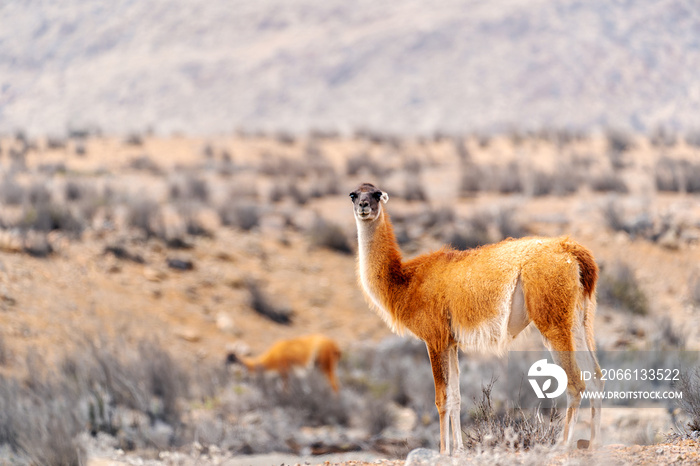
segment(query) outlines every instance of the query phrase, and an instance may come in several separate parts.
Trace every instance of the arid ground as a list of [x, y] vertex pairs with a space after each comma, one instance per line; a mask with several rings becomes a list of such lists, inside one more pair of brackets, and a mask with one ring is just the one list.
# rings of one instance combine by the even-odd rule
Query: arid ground
[[[592, 250], [601, 268], [596, 333], [598, 349], [630, 351], [665, 348], [700, 351], [700, 148], [694, 139], [665, 135], [647, 138], [618, 133], [584, 136], [562, 132], [460, 137], [403, 138], [364, 132], [348, 138], [326, 133], [306, 136], [245, 134], [206, 138], [137, 134], [122, 138], [77, 133], [62, 139], [3, 138], [0, 142], [0, 369], [3, 379], [3, 407], [16, 402], [25, 409], [0, 420], [3, 461], [51, 462], [51, 438], [64, 438], [88, 464], [190, 464], [232, 464], [248, 455], [280, 452], [293, 464], [300, 455], [361, 450], [394, 461], [417, 447], [437, 448], [436, 416], [427, 356], [419, 343], [395, 337], [365, 303], [355, 276], [355, 228], [348, 193], [361, 181], [371, 181], [390, 194], [389, 209], [406, 258], [448, 244], [464, 248], [524, 235], [569, 235]], [[223, 364], [229, 351], [259, 354], [276, 340], [317, 332], [335, 338], [345, 353], [340, 365], [341, 397], [333, 398], [320, 378], [298, 389], [342, 408], [325, 410], [284, 398], [273, 379], [256, 379]], [[676, 405], [652, 409], [613, 408], [603, 413], [603, 435], [608, 457], [622, 464], [695, 464], [698, 452], [697, 435], [672, 443], [666, 435], [686, 428], [693, 416]], [[470, 370], [482, 357], [463, 354], [463, 414], [468, 418], [484, 380]], [[583, 451], [546, 456], [554, 465], [594, 461]], [[539, 337], [535, 331], [515, 341], [516, 349], [540, 348]], [[68, 413], [72, 423], [58, 437], [49, 430]], [[588, 411], [581, 410], [581, 437], [586, 435]], [[36, 423], [16, 420], [36, 408]], [[156, 353], [164, 365], [142, 367]], [[504, 452], [528, 462], [527, 451]], [[179, 380], [184, 388], [171, 394], [166, 388]]]

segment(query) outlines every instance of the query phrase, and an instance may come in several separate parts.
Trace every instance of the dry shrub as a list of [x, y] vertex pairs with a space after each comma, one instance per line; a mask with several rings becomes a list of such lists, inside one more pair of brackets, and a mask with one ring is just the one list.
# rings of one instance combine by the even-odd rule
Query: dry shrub
[[250, 305], [253, 310], [262, 316], [272, 321], [280, 324], [289, 325], [292, 323], [292, 318], [293, 312], [288, 306], [275, 303], [262, 288], [259, 283], [254, 280], [247, 281], [247, 287], [250, 294]]
[[652, 133], [649, 138], [650, 142], [654, 147], [663, 148], [669, 148], [675, 146], [677, 143], [678, 138], [676, 134], [670, 130], [662, 126], [658, 126]]
[[690, 417], [687, 427], [694, 432], [700, 431], [700, 367], [696, 367], [691, 369], [682, 371], [679, 384], [675, 387], [683, 393], [683, 397], [676, 400], [679, 407], [684, 412]]
[[10, 176], [6, 176], [0, 185], [0, 202], [5, 205], [21, 205], [24, 200], [26, 195], [25, 188], [19, 184]]
[[655, 169], [655, 178], [656, 186], [659, 191], [673, 192], [700, 193], [700, 163], [694, 163], [686, 159], [679, 160], [666, 157], [662, 157], [657, 163]]
[[155, 176], [159, 176], [163, 174], [163, 169], [148, 155], [144, 154], [131, 159], [128, 164], [128, 168], [138, 171], [144, 171], [149, 173]]
[[64, 204], [50, 202], [25, 206], [23, 218], [19, 226], [24, 229], [34, 230], [40, 232], [47, 232], [59, 230], [69, 234], [77, 236], [84, 230], [86, 223], [80, 216], [76, 215], [74, 211]]
[[206, 180], [198, 176], [189, 174], [180, 179], [174, 180], [170, 182], [169, 192], [171, 201], [197, 201], [206, 205], [210, 198], [210, 189]]
[[471, 159], [471, 154], [466, 145], [464, 138], [459, 137], [455, 137], [451, 139], [456, 154], [461, 164], [462, 163], [468, 163]]
[[700, 272], [696, 271], [690, 276], [688, 284], [689, 292], [689, 296], [692, 302], [696, 305], [700, 305]]
[[506, 167], [495, 170], [493, 182], [493, 189], [502, 194], [506, 194], [523, 193], [523, 185], [520, 166], [517, 162], [510, 162]]
[[528, 229], [517, 219], [516, 214], [517, 212], [515, 208], [503, 208], [497, 212], [495, 219], [497, 230], [500, 234], [502, 239], [509, 238], [521, 238], [527, 236], [529, 233]]
[[657, 240], [660, 235], [656, 230], [661, 226], [664, 232], [666, 227], [659, 224], [655, 230], [655, 223], [648, 212], [643, 212], [631, 218], [627, 218], [624, 214], [621, 204], [614, 198], [604, 206], [602, 213], [606, 224], [611, 230], [625, 232], [633, 238], [639, 237], [651, 240]]
[[380, 164], [367, 152], [362, 152], [348, 158], [346, 162], [346, 174], [349, 176], [356, 176], [362, 174], [371, 177], [380, 179], [388, 175], [391, 171], [391, 169]]
[[123, 140], [123, 144], [129, 146], [142, 146], [144, 143], [143, 137], [141, 134], [135, 133], [131, 133]]
[[553, 179], [552, 193], [555, 195], [560, 196], [568, 195], [576, 193], [579, 189], [582, 182], [582, 178], [580, 174], [580, 170], [575, 167], [574, 163], [565, 162], [557, 166]]
[[700, 148], [700, 130], [695, 129], [691, 131], [686, 134], [685, 139], [686, 143], [690, 146], [697, 147], [695, 148]]
[[403, 198], [408, 201], [427, 202], [427, 196], [421, 182], [420, 176], [416, 173], [408, 173], [405, 178]]
[[267, 400], [270, 405], [293, 409], [297, 414], [295, 417], [301, 417], [302, 425], [318, 426], [323, 425], [334, 425], [347, 426], [350, 418], [350, 408], [342, 397], [338, 396], [331, 388], [326, 378], [318, 371], [313, 370], [301, 376], [291, 372], [286, 383], [282, 384], [277, 380], [262, 376], [256, 378], [256, 385], [264, 393]]
[[466, 250], [476, 248], [491, 243], [488, 232], [488, 226], [484, 224], [473, 224], [469, 229], [456, 229], [443, 239], [444, 241], [452, 247], [459, 250]]
[[65, 138], [50, 136], [46, 140], [46, 146], [47, 150], [56, 150], [65, 149], [67, 144]]
[[308, 174], [308, 166], [304, 162], [268, 153], [264, 153], [262, 156], [262, 162], [258, 169], [260, 174], [268, 176], [286, 176], [303, 177]]
[[[43, 364], [37, 352], [30, 352], [26, 360], [27, 376], [23, 381], [0, 374], [0, 442], [16, 454], [21, 464], [76, 465], [86, 464], [86, 453], [78, 435], [87, 429], [93, 435], [102, 432], [130, 439], [124, 446], [129, 447], [153, 445], [152, 429], [160, 421], [172, 426], [172, 435], [162, 447], [177, 445], [181, 439], [182, 399], [188, 396], [190, 382], [181, 367], [159, 343], [152, 341], [141, 342], [136, 350], [120, 345], [89, 341], [88, 345], [68, 355], [59, 362], [55, 371]], [[121, 418], [118, 413], [125, 408], [137, 411], [148, 420], [145, 424], [133, 425], [134, 414]]]
[[549, 173], [545, 173], [540, 171], [536, 171], [532, 177], [532, 196], [545, 196], [551, 194], [554, 189], [555, 183], [555, 177]]
[[102, 254], [111, 254], [118, 259], [125, 260], [140, 264], [145, 264], [145, 260], [140, 254], [134, 253], [128, 250], [126, 246], [120, 244], [106, 245]]
[[68, 171], [66, 164], [63, 162], [50, 162], [46, 163], [40, 163], [37, 167], [37, 171], [38, 173], [50, 176], [54, 176], [58, 174], [66, 174]]
[[512, 412], [507, 410], [496, 410], [491, 399], [491, 393], [495, 382], [493, 378], [486, 386], [482, 385], [481, 400], [474, 399], [475, 407], [472, 417], [472, 425], [467, 428], [465, 446], [472, 449], [487, 447], [505, 446], [514, 449], [530, 449], [537, 445], [553, 446], [559, 439], [563, 428], [562, 421], [563, 417], [554, 409], [549, 409], [549, 416], [542, 416], [539, 409], [532, 415], [528, 415], [521, 409], [516, 409]]
[[655, 168], [655, 181], [657, 190], [667, 192], [680, 192], [682, 188], [682, 169], [681, 164], [677, 161], [668, 157], [662, 157], [657, 162]]
[[370, 398], [365, 407], [365, 421], [367, 430], [371, 436], [378, 436], [382, 431], [394, 423], [394, 417], [392, 412], [388, 409], [389, 405], [388, 401], [385, 399]]
[[157, 203], [151, 199], [145, 198], [137, 199], [132, 197], [129, 202], [128, 219], [128, 224], [131, 226], [139, 229], [148, 236], [156, 236], [157, 233], [154, 228], [154, 219], [158, 214], [160, 209]]
[[318, 216], [310, 232], [310, 240], [312, 245], [316, 247], [321, 247], [345, 254], [353, 254], [353, 249], [347, 236], [341, 227]]
[[488, 244], [492, 242], [489, 231], [490, 218], [483, 212], [479, 213], [475, 213], [468, 221], [469, 228], [457, 238], [452, 238], [462, 243], [452, 244], [459, 249], [464, 250], [477, 247]]
[[629, 150], [634, 147], [634, 141], [631, 135], [627, 133], [620, 130], [610, 130], [606, 133], [608, 148], [611, 152], [624, 152]]
[[282, 130], [277, 130], [272, 136], [275, 141], [279, 144], [289, 146], [294, 145], [297, 139], [296, 135]]
[[236, 227], [245, 231], [249, 231], [258, 226], [261, 218], [261, 207], [251, 202], [241, 202], [239, 203], [228, 203], [220, 206], [218, 210], [220, 219], [223, 225]]
[[657, 320], [655, 326], [656, 331], [652, 338], [650, 345], [653, 348], [659, 350], [684, 350], [686, 346], [686, 342], [687, 338], [685, 332], [680, 328], [674, 325], [672, 320], [668, 317], [664, 317]]
[[485, 177], [485, 171], [477, 165], [470, 162], [462, 163], [460, 167], [461, 172], [459, 188], [460, 197], [470, 197], [475, 195], [484, 189]]
[[602, 267], [600, 279], [598, 283], [598, 298], [600, 303], [630, 312], [637, 315], [647, 315], [649, 312], [649, 306], [648, 299], [638, 281], [634, 272], [628, 264], [619, 262], [611, 267]]
[[597, 192], [614, 192], [624, 194], [629, 192], [628, 188], [625, 182], [619, 175], [611, 172], [607, 172], [591, 177], [589, 182], [591, 189]]

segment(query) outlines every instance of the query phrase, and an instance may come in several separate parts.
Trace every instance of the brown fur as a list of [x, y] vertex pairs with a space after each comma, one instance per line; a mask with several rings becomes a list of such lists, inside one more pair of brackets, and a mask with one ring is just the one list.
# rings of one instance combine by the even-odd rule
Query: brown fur
[[[456, 361], [456, 348], [502, 352], [522, 328], [510, 334], [509, 320], [517, 287], [521, 285], [525, 303], [526, 317], [523, 328], [533, 321], [550, 349], [558, 353], [559, 363], [569, 375], [569, 393], [576, 399], [586, 387], [580, 379], [576, 358], [569, 352], [576, 351], [574, 331], [575, 325], [582, 323], [590, 350], [594, 350], [593, 323], [595, 308], [595, 289], [599, 271], [590, 251], [567, 237], [510, 239], [499, 243], [467, 251], [458, 251], [447, 248], [404, 261], [398, 248], [390, 219], [381, 204], [389, 198], [371, 184], [364, 184], [351, 194], [355, 208], [360, 254], [358, 268], [360, 283], [369, 301], [392, 328], [399, 333], [407, 331], [426, 342], [435, 379], [436, 403], [441, 419], [441, 450], [445, 451], [446, 437], [444, 418], [450, 356]], [[569, 433], [570, 422], [576, 416], [578, 403], [568, 411], [565, 438]]]
[[250, 371], [276, 371], [286, 383], [290, 372], [295, 368], [306, 368], [315, 367], [325, 375], [334, 391], [338, 392], [339, 386], [335, 370], [342, 353], [335, 341], [320, 334], [316, 334], [285, 340], [281, 340], [272, 345], [265, 353], [254, 358], [243, 357], [230, 353], [227, 358], [228, 363], [241, 362]]

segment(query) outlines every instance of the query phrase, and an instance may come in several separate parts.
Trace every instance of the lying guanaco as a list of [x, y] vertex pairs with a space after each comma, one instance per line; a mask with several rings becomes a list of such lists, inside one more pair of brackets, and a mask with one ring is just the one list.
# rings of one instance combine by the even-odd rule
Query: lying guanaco
[[227, 355], [227, 364], [242, 363], [250, 372], [267, 371], [273, 371], [278, 373], [286, 386], [290, 372], [296, 368], [307, 369], [314, 367], [321, 371], [327, 378], [332, 389], [337, 393], [339, 388], [335, 370], [342, 353], [335, 341], [323, 335], [314, 334], [296, 338], [278, 341], [274, 344], [264, 353], [257, 357], [246, 357], [237, 355], [232, 352]]

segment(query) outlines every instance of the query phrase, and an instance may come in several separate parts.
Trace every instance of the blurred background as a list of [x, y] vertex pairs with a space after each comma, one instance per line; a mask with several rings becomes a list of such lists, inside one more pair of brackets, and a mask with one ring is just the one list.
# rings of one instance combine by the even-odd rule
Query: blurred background
[[[463, 250], [513, 237], [568, 234], [592, 250], [601, 269], [596, 326], [597, 347], [610, 351], [699, 351], [700, 308], [700, 10], [690, 1], [406, 1], [134, 1], [19, 1], [0, 4], [0, 461], [12, 464], [238, 464], [265, 453], [262, 463], [403, 459], [414, 447], [438, 448], [439, 431], [430, 366], [422, 342], [394, 336], [364, 300], [355, 275], [356, 231], [348, 195], [360, 182], [372, 182], [390, 194], [389, 211], [405, 258], [449, 245]], [[462, 356], [462, 418], [468, 450], [487, 463], [512, 463], [514, 451], [531, 454], [533, 463], [560, 460], [564, 452], [551, 448], [562, 432], [559, 414], [512, 409], [512, 395], [498, 378], [507, 361], [466, 352]], [[603, 411], [603, 437], [625, 456], [666, 449], [671, 441], [697, 441], [700, 429], [700, 400], [693, 397], [647, 409], [613, 408]], [[337, 365], [341, 389], [336, 396], [318, 370], [293, 376], [286, 388], [273, 373], [265, 376], [224, 364], [229, 353], [258, 356], [277, 341], [317, 332], [335, 340], [344, 354]], [[537, 330], [515, 340], [515, 350], [541, 349]], [[700, 375], [695, 368], [678, 385], [700, 394]], [[587, 410], [582, 410], [576, 438], [588, 438]]]
[[698, 129], [700, 47], [697, 40], [698, 12], [693, 3], [684, 0], [628, 1], [538, 1], [513, 0], [493, 2], [450, 0], [434, 5], [420, 1], [393, 1], [315, 2], [310, 0], [209, 2], [205, 5], [179, 0], [93, 2], [73, 0], [59, 3], [10, 2], [0, 8], [2, 55], [0, 59], [0, 129], [60, 135], [68, 128], [96, 127], [108, 133], [139, 131], [149, 128], [166, 135], [176, 131], [191, 134], [229, 133], [235, 129], [304, 132], [318, 130], [351, 133], [359, 127], [407, 135], [551, 128], [586, 130], [614, 128], [646, 133], [660, 127], [676, 131]]

